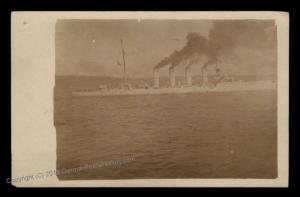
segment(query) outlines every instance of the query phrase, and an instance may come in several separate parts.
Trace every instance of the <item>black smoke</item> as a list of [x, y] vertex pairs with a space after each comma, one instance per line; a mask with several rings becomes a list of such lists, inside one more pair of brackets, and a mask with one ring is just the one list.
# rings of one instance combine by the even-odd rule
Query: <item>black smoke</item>
[[[156, 69], [166, 66], [166, 65], [171, 64], [171, 69], [174, 68], [179, 65], [182, 61], [187, 61], [185, 60], [189, 59], [196, 54], [202, 55], [203, 54], [207, 55], [211, 58], [213, 59], [214, 58], [214, 54], [213, 49], [209, 43], [209, 40], [197, 33], [189, 33], [186, 37], [187, 41], [186, 45], [180, 50], [179, 51], [175, 50], [171, 55], [165, 58], [156, 65], [155, 68]], [[192, 60], [191, 62], [196, 62], [196, 60]]]
[[206, 55], [208, 59], [201, 68], [204, 69], [209, 65], [219, 60], [221, 56], [224, 57], [228, 57], [234, 52], [237, 47], [241, 47], [249, 50], [260, 51], [264, 52], [264, 50], [273, 50], [272, 53], [276, 54], [276, 46], [277, 42], [276, 37], [276, 26], [273, 20], [213, 20], [213, 26], [210, 30], [208, 39], [199, 34], [194, 32], [187, 34], [186, 39], [187, 41], [185, 46], [180, 51], [176, 50], [170, 55], [159, 62], [155, 67], [155, 69], [163, 67], [171, 63], [170, 69], [177, 67], [180, 63], [185, 61], [187, 62], [186, 69], [190, 68], [194, 64], [198, 63], [201, 55]]

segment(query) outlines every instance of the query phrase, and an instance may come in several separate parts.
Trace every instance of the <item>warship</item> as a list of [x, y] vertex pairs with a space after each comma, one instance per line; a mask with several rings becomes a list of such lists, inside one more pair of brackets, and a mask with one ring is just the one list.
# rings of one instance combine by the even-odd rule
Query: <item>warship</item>
[[72, 92], [72, 95], [77, 97], [90, 96], [88, 97], [94, 96], [105, 97], [103, 96], [132, 95], [146, 95], [169, 94], [178, 94], [195, 93], [218, 92], [242, 91], [266, 90], [271, 89], [276, 89], [276, 83], [272, 81], [268, 80], [264, 80], [260, 81], [253, 81], [249, 82], [243, 81], [231, 81], [233, 82], [222, 81], [215, 86], [196, 85], [188, 86], [163, 87], [149, 87], [145, 86], [144, 88], [132, 88], [129, 84], [124, 86], [120, 88], [116, 88], [110, 89], [105, 86], [101, 85], [98, 90], [90, 91], [78, 91]]
[[[101, 97], [113, 96], [138, 95], [147, 95], [170, 94], [179, 94], [196, 93], [219, 92], [242, 91], [267, 90], [276, 89], [276, 82], [271, 80], [247, 81], [237, 80], [221, 72], [220, 68], [216, 67], [212, 78], [208, 71], [209, 61], [201, 67], [201, 83], [195, 84], [192, 83], [192, 78], [190, 66], [191, 64], [185, 68], [185, 81], [186, 81], [184, 85], [176, 83], [174, 71], [174, 66], [171, 65], [169, 68], [169, 85], [166, 87], [160, 87], [159, 74], [159, 69], [156, 65], [153, 70], [153, 86], [146, 85], [148, 84], [138, 87], [132, 87], [129, 81], [126, 70], [125, 51], [123, 45], [123, 41], [121, 40], [123, 64], [122, 68], [123, 70], [123, 80], [119, 88], [108, 88], [107, 84], [102, 84], [98, 86], [97, 90], [76, 91], [72, 92], [72, 96], [79, 97], [90, 97], [94, 96]], [[121, 66], [121, 63], [117, 64]]]

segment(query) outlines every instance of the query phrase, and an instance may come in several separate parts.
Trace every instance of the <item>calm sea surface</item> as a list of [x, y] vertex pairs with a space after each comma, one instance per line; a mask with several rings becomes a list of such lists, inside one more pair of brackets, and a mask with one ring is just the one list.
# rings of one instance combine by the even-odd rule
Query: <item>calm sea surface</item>
[[86, 169], [71, 173], [60, 174], [59, 179], [120, 179], [143, 178], [248, 178], [273, 178], [277, 177], [276, 152], [277, 148], [276, 121], [276, 91], [269, 90], [263, 91], [212, 93], [200, 93], [168, 95], [126, 96], [72, 98], [55, 96], [55, 123], [57, 134], [57, 169], [68, 169], [101, 162], [135, 158], [131, 161], [116, 165], [109, 165]]

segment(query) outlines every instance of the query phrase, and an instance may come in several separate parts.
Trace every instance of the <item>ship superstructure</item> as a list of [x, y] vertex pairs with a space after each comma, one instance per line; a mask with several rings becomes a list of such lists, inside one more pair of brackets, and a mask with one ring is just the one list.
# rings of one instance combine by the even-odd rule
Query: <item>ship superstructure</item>
[[[72, 92], [72, 96], [105, 96], [128, 95], [142, 95], [165, 94], [199, 93], [212, 92], [242, 91], [264, 90], [269, 89], [276, 89], [276, 82], [270, 80], [252, 81], [246, 81], [236, 80], [232, 77], [221, 72], [221, 69], [217, 66], [217, 57], [210, 58], [201, 66], [201, 82], [196, 84], [193, 83], [192, 72], [192, 65], [197, 64], [199, 59], [196, 53], [180, 63], [185, 66], [184, 72], [185, 80], [185, 84], [176, 84], [175, 70], [179, 63], [178, 59], [171, 57], [179, 53], [175, 51], [170, 57], [176, 60], [170, 61], [166, 58], [153, 68], [153, 85], [148, 85], [140, 86], [137, 88], [131, 86], [128, 76], [126, 68], [125, 52], [123, 40], [121, 38], [121, 51], [123, 63], [117, 63], [122, 66], [123, 74], [123, 79], [120, 88], [108, 88], [107, 84], [98, 85], [98, 90], [90, 91], [78, 91]], [[165, 65], [169, 63], [169, 83], [167, 87], [160, 87], [160, 80], [159, 71], [162, 66], [161, 62]], [[213, 65], [215, 65], [213, 76], [209, 78], [210, 74], [208, 68]]]

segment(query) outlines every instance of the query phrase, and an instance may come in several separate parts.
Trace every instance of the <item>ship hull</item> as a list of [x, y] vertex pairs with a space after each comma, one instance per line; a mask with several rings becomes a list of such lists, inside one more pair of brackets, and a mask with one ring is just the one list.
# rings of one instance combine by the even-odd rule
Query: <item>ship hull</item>
[[167, 88], [163, 88], [133, 89], [128, 90], [124, 89], [117, 89], [90, 91], [82, 91], [72, 92], [72, 95], [78, 97], [90, 97], [94, 96], [99, 97], [111, 96], [140, 95], [145, 95], [168, 94], [176, 94], [195, 93], [218, 92], [241, 91], [265, 90], [272, 89], [276, 89], [276, 84], [269, 81], [260, 81], [256, 82], [232, 82], [219, 84], [215, 87], [204, 87], [200, 86], [182, 87]]

